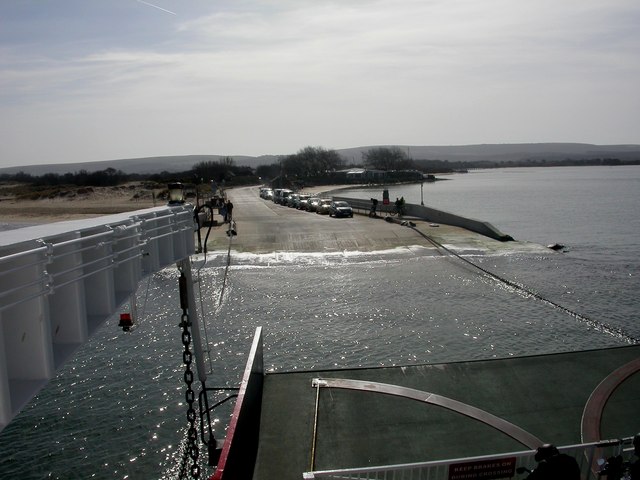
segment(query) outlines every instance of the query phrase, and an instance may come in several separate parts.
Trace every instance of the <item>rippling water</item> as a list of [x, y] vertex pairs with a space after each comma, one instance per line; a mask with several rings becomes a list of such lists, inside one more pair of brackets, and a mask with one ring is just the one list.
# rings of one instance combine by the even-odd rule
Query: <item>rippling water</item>
[[[476, 268], [452, 256], [434, 256], [418, 247], [379, 253], [234, 255], [224, 289], [226, 256], [212, 255], [199, 273], [210, 350], [205, 363], [213, 372], [210, 385], [238, 384], [255, 326], [265, 326], [265, 363], [268, 370], [409, 364], [474, 359], [618, 346], [640, 337], [638, 311], [640, 228], [635, 210], [640, 204], [640, 167], [605, 169], [586, 167], [579, 169], [511, 169], [475, 172], [424, 186], [425, 204], [488, 221], [515, 237], [544, 243], [561, 242], [569, 246], [566, 254], [478, 256], [465, 258], [500, 276], [525, 286], [534, 296], [481, 274]], [[186, 424], [176, 271], [168, 269], [142, 282], [139, 292], [141, 323], [129, 335], [118, 331], [115, 318], [104, 326], [36, 399], [0, 435], [0, 478], [38, 479], [43, 478], [176, 478]], [[419, 204], [419, 185], [398, 187], [390, 193]], [[542, 297], [580, 315], [576, 316], [539, 299]], [[216, 424], [217, 437], [224, 434], [224, 420]], [[351, 192], [369, 199], [372, 191]], [[218, 414], [225, 420], [229, 411]]]

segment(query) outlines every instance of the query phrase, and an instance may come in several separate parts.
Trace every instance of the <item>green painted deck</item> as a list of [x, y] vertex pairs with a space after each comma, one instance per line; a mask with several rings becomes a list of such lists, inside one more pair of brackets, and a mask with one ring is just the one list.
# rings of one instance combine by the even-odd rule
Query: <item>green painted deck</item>
[[[585, 405], [600, 383], [618, 368], [640, 358], [640, 345], [601, 350], [504, 359], [399, 367], [266, 374], [264, 386], [259, 448], [254, 479], [301, 479], [303, 472], [311, 470], [316, 391], [312, 386], [313, 378], [343, 378], [398, 385], [441, 395], [466, 403], [509, 421], [548, 443], [563, 445], [582, 443], [581, 430]], [[525, 450], [529, 449], [488, 425], [438, 406], [428, 405], [412, 400], [368, 392], [328, 389], [320, 389], [314, 470], [419, 462]], [[601, 414], [601, 439], [628, 437], [640, 430], [640, 403], [640, 374], [634, 373], [619, 384], [601, 412], [589, 412], [590, 416]]]

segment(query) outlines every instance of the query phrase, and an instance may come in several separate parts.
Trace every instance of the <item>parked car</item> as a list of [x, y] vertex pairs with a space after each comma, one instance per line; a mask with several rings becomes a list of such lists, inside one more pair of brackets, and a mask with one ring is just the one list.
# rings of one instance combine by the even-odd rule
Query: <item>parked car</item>
[[345, 201], [335, 201], [331, 203], [329, 209], [329, 215], [337, 217], [353, 217], [353, 211], [351, 206]]
[[268, 199], [272, 198], [273, 194], [273, 190], [271, 188], [267, 187], [261, 187], [260, 190], [260, 197], [264, 199]]
[[274, 201], [275, 203], [283, 205], [287, 205], [288, 198], [293, 192], [292, 190], [288, 189], [278, 189], [274, 190]]
[[321, 214], [328, 214], [329, 212], [332, 201], [329, 199], [321, 199], [320, 202], [317, 207], [316, 212], [316, 213]]
[[293, 193], [291, 194], [290, 194], [286, 201], [286, 205], [290, 207], [295, 208], [299, 200], [299, 194]]
[[283, 205], [287, 205], [289, 200], [289, 197], [293, 194], [293, 190], [285, 189], [284, 188], [281, 192], [281, 197], [279, 203]]
[[295, 207], [302, 210], [306, 210], [307, 205], [308, 201], [311, 197], [311, 195], [307, 194], [300, 194], [298, 197], [297, 203], [296, 203]]
[[316, 211], [319, 204], [321, 200], [319, 197], [310, 197], [306, 205], [306, 210], [310, 212]]

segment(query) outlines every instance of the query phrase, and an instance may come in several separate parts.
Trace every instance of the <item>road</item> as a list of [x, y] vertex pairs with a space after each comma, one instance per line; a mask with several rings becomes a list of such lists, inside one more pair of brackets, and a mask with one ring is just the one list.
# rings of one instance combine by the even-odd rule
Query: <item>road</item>
[[[366, 215], [355, 214], [353, 218], [336, 218], [286, 207], [260, 198], [258, 186], [229, 189], [226, 196], [234, 203], [233, 212], [237, 233], [231, 240], [231, 249], [238, 252], [267, 253], [286, 251], [313, 252], [373, 251], [415, 246], [420, 246], [433, 250], [434, 255], [442, 253], [428, 238], [445, 245], [464, 251], [482, 252], [497, 251], [506, 249], [513, 250], [539, 251], [543, 247], [525, 242], [501, 242], [458, 227], [433, 224], [415, 219], [416, 229], [394, 223], [387, 222], [382, 218], [371, 218]], [[220, 225], [213, 228], [207, 245], [209, 251], [227, 250], [229, 246], [228, 225]]]

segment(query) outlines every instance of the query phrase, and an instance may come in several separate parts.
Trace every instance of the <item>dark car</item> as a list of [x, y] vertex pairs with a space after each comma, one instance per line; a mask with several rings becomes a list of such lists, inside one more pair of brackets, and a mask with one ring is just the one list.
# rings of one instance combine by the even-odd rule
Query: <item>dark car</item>
[[321, 199], [316, 209], [316, 213], [321, 214], [329, 214], [331, 203], [332, 203], [330, 199]]
[[353, 211], [351, 206], [345, 201], [335, 201], [331, 203], [329, 209], [329, 215], [337, 217], [353, 217]]

